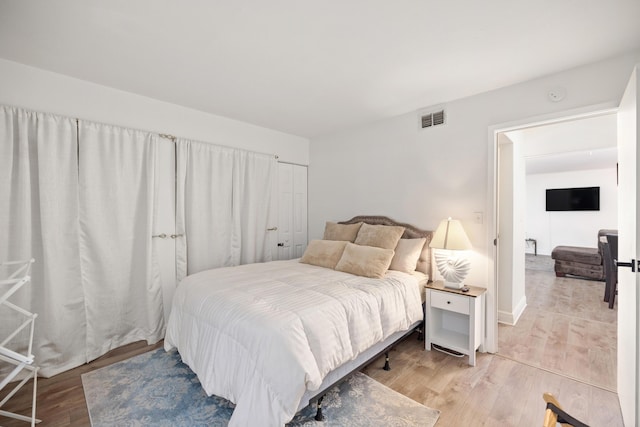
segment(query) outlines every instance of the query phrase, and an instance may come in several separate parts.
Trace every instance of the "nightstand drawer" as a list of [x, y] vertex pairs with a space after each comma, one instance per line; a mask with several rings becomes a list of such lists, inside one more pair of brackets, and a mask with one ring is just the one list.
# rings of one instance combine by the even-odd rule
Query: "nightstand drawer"
[[431, 291], [431, 306], [436, 308], [468, 315], [470, 313], [469, 304], [469, 298], [465, 296], [457, 295], [451, 293], [436, 291]]

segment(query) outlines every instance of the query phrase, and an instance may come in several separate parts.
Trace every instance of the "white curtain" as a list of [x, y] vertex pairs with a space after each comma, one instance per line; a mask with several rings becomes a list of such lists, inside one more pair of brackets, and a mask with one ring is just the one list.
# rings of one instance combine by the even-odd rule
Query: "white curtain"
[[[10, 300], [38, 314], [36, 321], [33, 352], [42, 375], [50, 376], [86, 362], [85, 346], [86, 332], [85, 300], [81, 281], [78, 230], [78, 181], [76, 120], [5, 107], [0, 108], [0, 260], [5, 261], [35, 258], [35, 263], [32, 267], [32, 281]], [[17, 320], [14, 312], [0, 312], [0, 340], [15, 328]], [[21, 335], [10, 344], [26, 349], [27, 335]]]
[[[164, 328], [162, 298], [157, 271], [153, 266], [151, 231], [154, 209], [155, 144], [153, 135], [96, 124], [79, 123], [72, 119], [0, 106], [0, 261], [35, 258], [31, 283], [11, 298], [13, 302], [37, 314], [33, 351], [42, 376], [51, 376], [87, 362], [118, 346], [138, 340], [156, 342], [163, 337]], [[0, 311], [0, 341], [21, 322], [14, 312]], [[11, 342], [13, 348], [25, 348], [28, 336], [22, 333]]]
[[105, 125], [81, 122], [79, 129], [79, 173], [80, 243], [81, 263], [87, 315], [87, 359], [92, 360], [114, 348], [139, 340], [155, 343], [164, 336], [162, 289], [152, 246], [152, 232], [155, 209], [156, 137], [148, 133]]
[[272, 260], [268, 245], [267, 232], [270, 210], [271, 189], [276, 169], [276, 161], [273, 156], [255, 153], [199, 142], [179, 139], [177, 143], [177, 202], [176, 225], [178, 234], [183, 234], [184, 238], [179, 240], [176, 248], [178, 282], [186, 275], [212, 268]]
[[237, 183], [234, 187], [235, 192], [234, 199], [234, 219], [236, 217], [235, 236], [239, 236], [239, 245], [233, 245], [234, 249], [239, 246], [239, 252], [235, 254], [234, 259], [237, 259], [239, 264], [246, 264], [255, 262], [272, 261], [272, 256], [267, 230], [271, 223], [270, 212], [273, 182], [275, 178], [277, 169], [277, 163], [274, 156], [243, 151], [238, 153], [236, 157], [234, 179]]
[[[42, 376], [51, 376], [90, 361], [119, 346], [139, 340], [155, 343], [164, 336], [162, 289], [152, 234], [157, 205], [155, 185], [156, 177], [175, 165], [156, 165], [158, 142], [154, 134], [0, 106], [0, 262], [33, 258], [32, 282], [11, 298], [13, 302], [37, 314], [33, 351]], [[177, 164], [176, 233], [185, 235], [175, 240], [178, 278], [204, 269], [272, 260], [267, 239], [272, 184], [276, 174], [276, 161], [273, 156], [180, 139], [177, 143]], [[13, 312], [0, 310], [0, 342], [22, 322]], [[12, 341], [16, 348], [26, 348], [28, 335], [23, 333]]]

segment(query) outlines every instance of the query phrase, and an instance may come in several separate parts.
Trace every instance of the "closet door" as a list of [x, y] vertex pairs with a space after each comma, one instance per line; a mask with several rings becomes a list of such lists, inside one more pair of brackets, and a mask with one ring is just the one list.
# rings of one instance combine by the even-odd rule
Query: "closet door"
[[176, 239], [180, 239], [184, 236], [177, 236], [175, 229], [175, 199], [175, 143], [170, 139], [159, 138], [158, 143], [156, 175], [156, 186], [157, 208], [155, 213], [153, 233], [153, 247], [156, 254], [157, 266], [162, 286], [163, 296], [164, 317], [167, 322], [170, 311], [174, 292], [177, 285], [176, 272]]
[[308, 239], [307, 234], [307, 167], [303, 166], [284, 163], [278, 163], [278, 233], [276, 253], [279, 260], [297, 258], [301, 257], [306, 248]]

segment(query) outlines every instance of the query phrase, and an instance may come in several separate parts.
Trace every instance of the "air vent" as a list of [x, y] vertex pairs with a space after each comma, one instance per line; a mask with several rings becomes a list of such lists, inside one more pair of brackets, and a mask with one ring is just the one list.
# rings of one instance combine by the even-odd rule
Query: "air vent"
[[444, 124], [445, 122], [445, 114], [444, 110], [441, 110], [421, 115], [421, 128], [423, 129]]

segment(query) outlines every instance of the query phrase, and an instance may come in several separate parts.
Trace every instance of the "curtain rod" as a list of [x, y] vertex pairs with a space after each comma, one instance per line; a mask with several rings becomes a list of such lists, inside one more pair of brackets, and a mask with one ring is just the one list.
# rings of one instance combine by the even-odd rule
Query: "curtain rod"
[[[78, 128], [80, 121], [102, 125], [115, 127], [123, 129], [127, 129], [132, 131], [149, 133], [150, 134], [155, 134], [163, 138], [168, 139], [175, 143], [177, 142], [178, 137], [170, 134], [159, 133], [157, 131], [145, 130], [116, 124], [112, 124], [78, 117], [72, 117], [67, 115], [41, 111], [28, 108], [3, 104], [0, 103], [0, 108], [6, 108], [24, 111], [30, 113], [51, 115], [52, 116], [64, 118], [76, 121], [76, 128]], [[234, 147], [226, 146], [209, 142], [201, 141], [196, 141], [230, 148], [234, 148], [246, 151], [250, 151], [251, 150]], [[273, 155], [276, 160], [280, 158], [276, 154], [253, 151], [259, 154]]]
[[[175, 135], [167, 134], [160, 133], [157, 135], [163, 138], [168, 139], [175, 143], [176, 143], [178, 138]], [[277, 154], [273, 154], [274, 158], [278, 161], [279, 157]], [[218, 145], [219, 144], [210, 143], [202, 141], [196, 141], [214, 145]], [[264, 153], [254, 152], [257, 153], [262, 154], [273, 155], [270, 153]], [[233, 148], [235, 149], [237, 147], [227, 147], [229, 148]], [[284, 163], [286, 162], [282, 162], [280, 163]], [[223, 146], [226, 147], [228, 146]], [[248, 151], [250, 150], [245, 150]]]
[[164, 134], [160, 133], [159, 136], [163, 138], [169, 139], [175, 143], [177, 141], [177, 137], [173, 135], [168, 134]]

